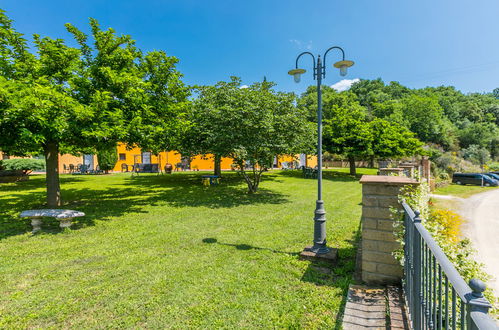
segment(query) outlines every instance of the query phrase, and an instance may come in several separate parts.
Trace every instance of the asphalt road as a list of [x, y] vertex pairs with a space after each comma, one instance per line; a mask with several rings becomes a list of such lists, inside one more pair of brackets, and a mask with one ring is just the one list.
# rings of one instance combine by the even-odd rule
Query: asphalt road
[[497, 297], [499, 297], [499, 189], [495, 189], [487, 192], [477, 194], [465, 199], [461, 199], [461, 206], [459, 212], [467, 221], [463, 227], [463, 234], [471, 240], [475, 249], [477, 250], [476, 258], [485, 265], [486, 272], [494, 277], [488, 282]]

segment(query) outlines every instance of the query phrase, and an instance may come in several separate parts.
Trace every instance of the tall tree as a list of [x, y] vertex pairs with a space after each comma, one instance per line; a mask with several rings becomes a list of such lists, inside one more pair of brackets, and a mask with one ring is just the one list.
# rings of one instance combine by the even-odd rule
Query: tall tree
[[[231, 156], [238, 165], [239, 171], [245, 179], [250, 193], [257, 191], [263, 171], [272, 166], [272, 160], [275, 155], [294, 155], [300, 153], [310, 153], [314, 148], [315, 141], [314, 134], [314, 127], [306, 118], [306, 111], [295, 108], [295, 95], [291, 93], [277, 92], [271, 88], [276, 84], [265, 81], [261, 83], [255, 83], [244, 89], [240, 89], [242, 93], [243, 107], [241, 112], [235, 113], [231, 110], [233, 117], [231, 130], [234, 134], [236, 148]], [[249, 172], [245, 171], [245, 166], [249, 163], [251, 168]]]
[[161, 143], [166, 144], [167, 138], [158, 142], [150, 136], [169, 135], [180, 119], [179, 111], [186, 104], [187, 90], [179, 80], [180, 75], [174, 68], [177, 59], [167, 57], [163, 52], [153, 52], [144, 56], [129, 35], [117, 36], [113, 29], [102, 30], [96, 20], [90, 19], [93, 44], [88, 43], [88, 36], [71, 25], [66, 26], [81, 47], [77, 48], [66, 46], [63, 40], [34, 36], [36, 54], [29, 53], [26, 39], [13, 29], [10, 21], [2, 11], [0, 15], [0, 50], [4, 56], [0, 65], [4, 78], [0, 83], [1, 94], [0, 121], [0, 148], [14, 155], [25, 155], [29, 153], [43, 153], [46, 159], [47, 181], [47, 205], [54, 207], [61, 205], [58, 165], [58, 152], [76, 153], [109, 147], [121, 141], [151, 148]]
[[313, 126], [306, 120], [306, 111], [298, 109], [294, 106], [295, 96], [290, 93], [275, 92], [272, 88], [274, 84], [270, 82], [255, 83], [247, 88], [241, 88], [241, 79], [232, 76], [230, 82], [220, 82], [212, 86], [198, 87], [198, 98], [194, 103], [189, 119], [193, 123], [190, 132], [185, 136], [184, 149], [192, 153], [213, 154], [217, 157], [228, 157], [232, 158], [239, 172], [244, 177], [250, 193], [254, 193], [258, 190], [263, 172], [271, 166], [274, 155], [296, 154], [303, 152], [308, 152], [313, 149], [314, 139]]
[[61, 149], [63, 140], [67, 145], [79, 145], [80, 141], [84, 141], [84, 130], [92, 121], [93, 107], [82, 105], [71, 96], [71, 85], [80, 62], [80, 53], [77, 49], [65, 45], [64, 41], [59, 39], [42, 38], [37, 35], [33, 38], [36, 51], [36, 55], [30, 53], [27, 43], [23, 36], [12, 28], [10, 21], [2, 11], [0, 15], [0, 34], [4, 36], [1, 40], [3, 52], [5, 56], [1, 68], [4, 77], [0, 83], [0, 87], [5, 98], [0, 113], [0, 148], [13, 155], [25, 155], [29, 153], [44, 153], [46, 161], [47, 202], [48, 206], [60, 206], [60, 188], [58, 170], [58, 155]]
[[189, 155], [204, 154], [212, 154], [214, 158], [214, 175], [221, 175], [221, 161], [222, 157], [228, 157], [233, 154], [236, 146], [232, 141], [233, 133], [228, 125], [228, 115], [236, 109], [240, 109], [245, 106], [242, 97], [243, 92], [240, 87], [241, 83], [240, 79], [232, 76], [229, 82], [221, 81], [212, 86], [198, 86], [196, 89], [197, 97], [190, 108], [187, 119], [190, 124], [188, 131], [184, 134], [180, 148], [181, 153]]
[[[366, 159], [372, 155], [371, 144], [372, 138], [368, 124], [368, 114], [366, 108], [360, 105], [355, 94], [351, 92], [343, 92], [339, 93], [327, 86], [323, 86], [323, 142], [324, 150], [331, 153], [344, 155], [348, 159], [350, 166], [350, 174], [355, 176], [356, 172], [355, 161], [359, 159]], [[316, 122], [317, 100], [317, 88], [312, 86], [307, 89], [298, 102], [299, 106], [307, 110], [309, 114], [309, 120]]]
[[484, 123], [480, 122], [478, 123], [470, 123], [463, 128], [459, 133], [460, 146], [463, 148], [467, 148], [472, 145], [476, 145], [482, 148], [486, 148], [490, 150], [492, 141], [499, 135], [499, 129], [494, 123], [490, 122], [486, 122]]
[[373, 108], [373, 104], [377, 103], [381, 103], [390, 100], [390, 95], [384, 91], [385, 85], [381, 78], [373, 80], [362, 79], [351, 86], [350, 91], [356, 95], [360, 104], [370, 110]]
[[373, 138], [369, 128], [368, 122], [358, 114], [349, 113], [346, 108], [340, 108], [341, 112], [338, 111], [334, 117], [324, 120], [324, 134], [323, 141], [325, 150], [337, 154], [342, 154], [346, 156], [349, 162], [350, 170], [350, 175], [356, 175], [356, 166], [355, 161], [361, 159], [366, 159], [373, 155], [371, 147]]
[[0, 143], [1, 149], [10, 154], [23, 156], [32, 153], [44, 153], [46, 164], [47, 204], [52, 207], [59, 206], [61, 200], [58, 167], [58, 155], [65, 145], [75, 146], [85, 139], [81, 128], [89, 125], [92, 121], [92, 110], [80, 104], [64, 93], [56, 90], [52, 87], [41, 84], [2, 80], [0, 82], [0, 88], [6, 97], [0, 110]]
[[370, 148], [372, 151], [373, 158], [383, 159], [398, 158], [422, 153], [422, 148], [423, 143], [413, 136], [415, 135], [406, 128], [396, 123], [392, 123], [382, 119], [377, 118], [368, 123], [372, 138], [371, 142], [372, 144]]
[[414, 132], [419, 139], [425, 142], [433, 142], [448, 147], [452, 146], [454, 142], [453, 138], [454, 134], [452, 125], [446, 116], [445, 118], [442, 108], [435, 97], [427, 97], [415, 95], [411, 95], [400, 100], [402, 107], [403, 117], [407, 124], [407, 128]]

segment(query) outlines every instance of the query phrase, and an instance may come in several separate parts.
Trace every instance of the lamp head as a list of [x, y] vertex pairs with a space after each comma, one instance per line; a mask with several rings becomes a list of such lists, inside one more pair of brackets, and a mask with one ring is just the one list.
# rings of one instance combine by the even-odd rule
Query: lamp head
[[342, 76], [346, 76], [347, 72], [347, 68], [353, 66], [355, 62], [347, 60], [342, 60], [342, 61], [335, 62], [333, 66], [336, 68], [340, 69], [340, 75]]
[[296, 83], [299, 83], [301, 79], [301, 74], [305, 73], [306, 71], [307, 70], [297, 68], [289, 71], [288, 70], [288, 74], [293, 76]]

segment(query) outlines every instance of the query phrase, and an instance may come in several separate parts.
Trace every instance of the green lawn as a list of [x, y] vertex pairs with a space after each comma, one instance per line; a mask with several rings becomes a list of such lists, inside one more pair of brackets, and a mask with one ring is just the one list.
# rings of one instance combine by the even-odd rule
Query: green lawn
[[[436, 195], [448, 195], [461, 198], [468, 198], [475, 194], [488, 191], [492, 189], [499, 189], [496, 187], [485, 187], [470, 185], [464, 185], [450, 184], [443, 187], [438, 188], [432, 193]], [[444, 199], [432, 198], [431, 200], [435, 208], [439, 209], [450, 210], [454, 210], [459, 209], [460, 205], [459, 200], [453, 199]]]
[[432, 193], [440, 195], [451, 195], [456, 197], [465, 198], [471, 197], [472, 195], [494, 189], [497, 189], [497, 187], [484, 187], [472, 185], [464, 185], [450, 184], [448, 185], [437, 189]]
[[[17, 218], [21, 210], [41, 207], [45, 197], [43, 176], [34, 176], [27, 182], [0, 185], [0, 328], [74, 327], [229, 328], [257, 327], [270, 328], [339, 328], [338, 315], [341, 311], [354, 267], [361, 211], [361, 185], [342, 171], [325, 172], [324, 196], [328, 215], [328, 231], [329, 245], [339, 248], [339, 262], [334, 267], [299, 260], [298, 253], [311, 242], [316, 185], [315, 180], [303, 179], [298, 171], [274, 172], [266, 173], [259, 194], [247, 195], [245, 186], [235, 173], [226, 173], [220, 186], [204, 188], [199, 180], [202, 173], [176, 173], [167, 176], [147, 175], [131, 178], [128, 173], [100, 176], [62, 176], [62, 186], [65, 208], [81, 210], [88, 215], [73, 224], [73, 229], [60, 232], [56, 222], [49, 219], [42, 233], [31, 236], [29, 221]], [[374, 174], [375, 170], [359, 169], [360, 173]]]

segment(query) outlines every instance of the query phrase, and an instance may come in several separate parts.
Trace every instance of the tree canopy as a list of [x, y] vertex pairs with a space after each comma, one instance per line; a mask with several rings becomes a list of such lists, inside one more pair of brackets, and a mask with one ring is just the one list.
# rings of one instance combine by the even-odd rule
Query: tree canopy
[[[374, 116], [374, 110], [378, 103], [374, 103], [370, 113], [368, 107], [362, 105], [357, 95], [351, 91], [337, 92], [329, 87], [323, 86], [323, 143], [325, 151], [347, 157], [350, 163], [350, 172], [353, 176], [356, 172], [355, 160], [364, 159], [377, 159], [396, 158], [416, 154], [421, 151], [421, 142], [405, 127], [392, 118], [391, 122]], [[316, 121], [317, 97], [317, 87], [309, 87], [299, 100], [299, 106], [308, 110], [310, 121]], [[371, 83], [377, 86], [381, 80], [376, 80]], [[405, 88], [399, 88], [401, 94], [405, 93]]]
[[444, 151], [458, 152], [463, 156], [462, 149], [474, 146], [487, 150], [493, 159], [497, 159], [499, 140], [498, 136], [499, 116], [499, 107], [498, 88], [490, 93], [475, 93], [465, 94], [450, 86], [427, 87], [420, 89], [411, 89], [394, 82], [386, 84], [379, 78], [375, 80], [362, 80], [352, 85], [349, 91], [357, 96], [357, 100], [366, 110], [371, 118], [378, 118], [386, 120], [392, 123], [398, 123], [411, 131], [423, 142]]
[[23, 35], [12, 28], [12, 21], [0, 11], [0, 50], [2, 54], [0, 68], [0, 149], [12, 155], [26, 155], [30, 153], [41, 153], [45, 155], [47, 176], [47, 205], [58, 207], [61, 203], [58, 167], [58, 152], [78, 153], [98, 150], [115, 145], [119, 141], [154, 151], [163, 150], [177, 143], [187, 102], [188, 90], [180, 80], [181, 74], [174, 68], [178, 60], [160, 51], [155, 51], [145, 54], [136, 47], [133, 39], [126, 35], [118, 36], [113, 29], [102, 30], [96, 20], [90, 19], [91, 36], [87, 35], [70, 24], [66, 25], [67, 30], [73, 35], [79, 47], [68, 47], [64, 40], [33, 35], [34, 52], [30, 52], [28, 42]]
[[211, 153], [219, 157], [231, 157], [247, 183], [249, 192], [254, 194], [258, 189], [262, 173], [272, 165], [273, 158], [277, 155], [292, 155], [313, 150], [314, 138], [313, 124], [307, 121], [306, 111], [295, 107], [295, 95], [291, 93], [276, 92], [273, 88], [274, 84], [266, 81], [252, 84], [246, 88], [241, 88], [241, 79], [232, 76], [230, 82], [219, 82], [215, 85], [198, 87], [198, 97], [194, 102], [189, 118], [192, 125], [189, 133], [184, 141], [183, 149], [195, 153], [206, 154]]

